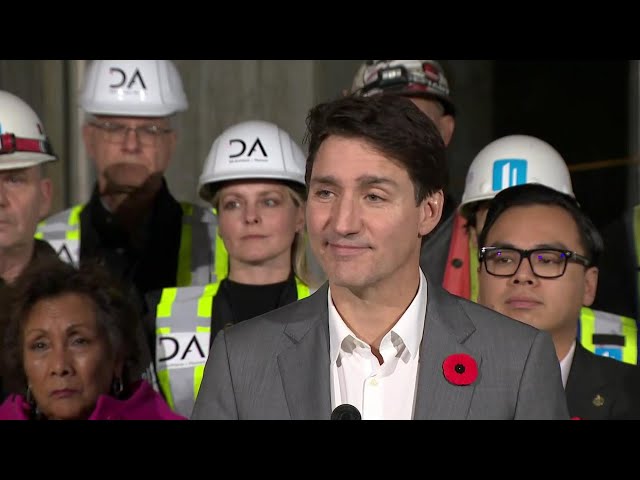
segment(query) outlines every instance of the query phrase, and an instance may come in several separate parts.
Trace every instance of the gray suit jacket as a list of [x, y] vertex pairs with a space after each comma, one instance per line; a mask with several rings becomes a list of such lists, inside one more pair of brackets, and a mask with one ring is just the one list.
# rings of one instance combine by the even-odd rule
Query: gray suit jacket
[[[428, 300], [424, 332], [421, 346], [414, 419], [569, 419], [568, 411], [557, 357], [549, 334], [451, 294], [428, 280]], [[191, 419], [329, 419], [331, 413], [329, 337], [327, 297], [328, 288], [326, 283], [313, 295], [220, 332], [214, 340], [206, 365], [200, 389]], [[478, 364], [478, 376], [475, 382], [467, 387], [450, 384], [443, 375], [443, 361], [454, 353], [465, 353], [472, 356]]]

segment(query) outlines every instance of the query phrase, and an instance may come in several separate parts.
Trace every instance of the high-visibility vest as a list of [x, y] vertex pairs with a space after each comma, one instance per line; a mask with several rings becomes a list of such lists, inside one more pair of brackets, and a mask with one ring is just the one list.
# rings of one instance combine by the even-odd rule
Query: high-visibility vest
[[[209, 352], [213, 301], [219, 289], [220, 281], [203, 286], [198, 286], [163, 289], [156, 310], [156, 333], [155, 368], [159, 387], [166, 400], [173, 410], [185, 416], [190, 417], [200, 386], [206, 362]], [[301, 299], [309, 296], [313, 291], [296, 276], [297, 298]]]
[[[216, 266], [221, 265], [223, 269], [228, 264], [226, 249], [217, 247], [223, 242], [217, 240], [217, 219], [212, 210], [182, 201], [182, 222], [176, 281], [176, 286], [204, 285], [223, 277], [216, 277]], [[53, 215], [39, 224], [36, 232], [35, 237], [47, 241], [58, 253], [59, 257], [68, 263], [79, 266], [81, 229], [80, 214], [86, 205], [77, 205], [71, 208]]]
[[[613, 358], [627, 363], [638, 364], [638, 330], [636, 321], [628, 317], [583, 307], [581, 311], [579, 324], [578, 339], [586, 349], [596, 354]], [[477, 302], [478, 290], [478, 259], [477, 248], [468, 234], [461, 216], [457, 214], [459, 218], [455, 219], [443, 283], [443, 287], [452, 293]], [[640, 264], [640, 208], [635, 208], [636, 217], [634, 225], [639, 262]]]
[[582, 307], [578, 335], [579, 342], [588, 350], [599, 355], [610, 357], [633, 365], [638, 363], [637, 345], [638, 333], [636, 321], [632, 318], [591, 309], [587, 307]]

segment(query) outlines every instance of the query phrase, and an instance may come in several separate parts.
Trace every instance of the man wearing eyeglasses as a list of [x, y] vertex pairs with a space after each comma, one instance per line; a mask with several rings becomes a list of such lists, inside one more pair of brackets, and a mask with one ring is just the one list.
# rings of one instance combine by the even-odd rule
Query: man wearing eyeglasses
[[591, 353], [576, 340], [581, 307], [592, 305], [596, 293], [598, 278], [598, 261], [603, 249], [602, 239], [598, 231], [573, 197], [542, 185], [533, 183], [508, 188], [497, 194], [491, 201], [484, 226], [479, 236], [479, 303], [510, 317], [550, 333], [559, 359], [570, 415], [583, 419], [640, 419], [640, 367]]
[[204, 285], [214, 280], [213, 275], [216, 219], [212, 211], [186, 202], [179, 202], [170, 194], [164, 175], [172, 159], [176, 145], [175, 114], [187, 110], [188, 104], [179, 73], [170, 60], [95, 60], [88, 67], [80, 101], [86, 116], [82, 131], [85, 149], [95, 163], [97, 180], [91, 197], [87, 205], [77, 205], [48, 219], [39, 229], [39, 235], [49, 241], [64, 260], [74, 264], [96, 258], [118, 276], [132, 282], [141, 298], [149, 291], [175, 286]]

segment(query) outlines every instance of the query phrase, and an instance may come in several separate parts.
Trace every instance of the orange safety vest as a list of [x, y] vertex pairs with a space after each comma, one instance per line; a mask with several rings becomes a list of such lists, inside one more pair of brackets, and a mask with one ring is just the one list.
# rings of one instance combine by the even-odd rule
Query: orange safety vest
[[444, 274], [443, 287], [448, 291], [453, 294], [467, 299], [471, 298], [472, 291], [470, 270], [471, 266], [471, 261], [469, 239], [468, 231], [465, 227], [467, 221], [457, 212], [454, 220], [451, 240]]

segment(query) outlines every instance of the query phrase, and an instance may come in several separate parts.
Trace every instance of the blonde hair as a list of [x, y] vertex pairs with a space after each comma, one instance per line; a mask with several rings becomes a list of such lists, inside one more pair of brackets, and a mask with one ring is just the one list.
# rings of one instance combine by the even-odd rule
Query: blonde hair
[[[306, 222], [301, 231], [296, 232], [291, 248], [291, 264], [295, 275], [304, 283], [312, 289], [316, 289], [323, 282], [311, 270], [309, 263], [307, 234], [306, 229]], [[304, 213], [305, 201], [303, 195], [299, 190], [287, 183], [283, 183], [296, 208], [302, 208]], [[217, 213], [221, 189], [218, 188], [210, 202]]]

